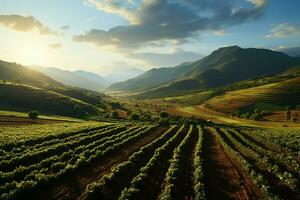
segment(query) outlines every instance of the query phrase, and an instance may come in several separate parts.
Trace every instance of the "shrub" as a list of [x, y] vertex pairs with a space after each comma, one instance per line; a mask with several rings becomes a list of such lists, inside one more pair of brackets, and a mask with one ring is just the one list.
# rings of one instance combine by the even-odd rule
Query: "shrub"
[[169, 116], [169, 114], [167, 112], [163, 111], [161, 113], [160, 111], [159, 117], [162, 118], [168, 118]]
[[38, 117], [39, 113], [36, 111], [31, 111], [28, 113], [28, 117], [32, 120], [34, 120], [38, 119]]
[[118, 112], [114, 111], [110, 113], [110, 117], [113, 118], [118, 118], [119, 116]]
[[262, 115], [259, 113], [256, 113], [252, 114], [250, 119], [255, 120], [261, 120], [262, 119]]
[[139, 120], [140, 118], [138, 114], [134, 113], [132, 113], [129, 117], [129, 119], [134, 120]]

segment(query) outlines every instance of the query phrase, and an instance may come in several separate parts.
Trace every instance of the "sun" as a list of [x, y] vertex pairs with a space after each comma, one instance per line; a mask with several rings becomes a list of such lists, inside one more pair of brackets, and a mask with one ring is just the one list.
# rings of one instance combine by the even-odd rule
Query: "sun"
[[30, 43], [32, 44], [27, 44], [21, 47], [19, 53], [20, 61], [25, 64], [31, 64], [31, 65], [35, 64], [39, 64], [46, 63], [47, 57], [47, 48], [39, 44], [34, 44]]

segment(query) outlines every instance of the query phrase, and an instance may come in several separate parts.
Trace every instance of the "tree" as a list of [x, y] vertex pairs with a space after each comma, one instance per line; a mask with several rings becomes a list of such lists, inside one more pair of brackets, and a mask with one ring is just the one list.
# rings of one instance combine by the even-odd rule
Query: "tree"
[[167, 112], [163, 111], [161, 111], [159, 115], [160, 118], [168, 118], [169, 116], [169, 114]]
[[114, 111], [110, 113], [110, 117], [113, 118], [118, 118], [119, 116], [118, 112]]
[[132, 120], [139, 120], [139, 118], [140, 118], [138, 114], [134, 113], [133, 113], [128, 117]]
[[118, 102], [112, 102], [110, 103], [112, 108], [113, 109], [115, 110], [116, 109], [122, 109], [122, 105]]
[[285, 113], [285, 117], [286, 121], [290, 121], [291, 119], [291, 111], [289, 110], [288, 109]]
[[39, 113], [36, 111], [31, 111], [28, 113], [28, 117], [32, 120], [34, 121], [34, 120], [38, 119], [38, 117]]

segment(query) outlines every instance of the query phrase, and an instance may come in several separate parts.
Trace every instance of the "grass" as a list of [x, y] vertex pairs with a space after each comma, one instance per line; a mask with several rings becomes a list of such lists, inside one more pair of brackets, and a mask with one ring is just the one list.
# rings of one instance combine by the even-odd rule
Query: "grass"
[[164, 100], [165, 102], [181, 104], [188, 105], [195, 105], [200, 104], [212, 97], [212, 96], [214, 92], [212, 91], [206, 91], [204, 92], [203, 92], [192, 94], [180, 96], [164, 98]]
[[[83, 120], [78, 119], [69, 117], [59, 116], [55, 116], [39, 115], [40, 120], [41, 119], [58, 120], [64, 121], [77, 122], [83, 122]], [[6, 116], [11, 117], [9, 116], [18, 117], [23, 117], [27, 118], [28, 117], [28, 113], [22, 112], [10, 111], [4, 110], [0, 110], [0, 116]]]
[[232, 112], [236, 110], [240, 110], [244, 109], [248, 107], [256, 108], [256, 106], [266, 109], [267, 108], [274, 110], [279, 110], [286, 107], [288, 105], [296, 105], [299, 103], [300, 95], [299, 86], [300, 88], [300, 77], [285, 81], [252, 88], [233, 91], [220, 96], [214, 97], [210, 99], [206, 102], [210, 108], [221, 111], [228, 112]]

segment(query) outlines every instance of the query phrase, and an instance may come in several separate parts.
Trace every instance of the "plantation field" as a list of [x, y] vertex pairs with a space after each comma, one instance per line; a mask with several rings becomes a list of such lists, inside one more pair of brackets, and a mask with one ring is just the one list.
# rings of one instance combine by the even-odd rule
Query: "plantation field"
[[0, 189], [1, 199], [95, 199], [202, 199], [299, 199], [300, 161], [300, 129], [282, 129], [234, 128], [222, 126], [205, 127], [201, 124], [189, 125], [175, 125], [165, 126], [145, 124], [119, 123], [88, 123], [57, 124], [50, 129], [47, 125], [24, 126], [17, 129], [1, 129], [0, 152]]
[[264, 85], [247, 89], [237, 90], [232, 92], [228, 92], [223, 95], [214, 97], [208, 100], [206, 103], [210, 108], [224, 112], [229, 113], [238, 110], [243, 110], [247, 111], [253, 107], [255, 108], [260, 107], [270, 110], [285, 110], [286, 106], [297, 105], [299, 101], [300, 97], [299, 89], [300, 83], [300, 78], [298, 77], [286, 81]]
[[[258, 121], [240, 118], [235, 117], [231, 118], [229, 114], [224, 113], [217, 111], [209, 109], [202, 105], [198, 105], [200, 106], [194, 106], [182, 107], [172, 108], [168, 109], [168, 112], [174, 115], [179, 115], [184, 117], [191, 118], [191, 117], [205, 119], [214, 122], [218, 124], [226, 124], [236, 126], [243, 126], [256, 127], [269, 128], [280, 127], [280, 128], [284, 127], [295, 128], [299, 127], [299, 122], [298, 118], [295, 122], [288, 122], [284, 120], [284, 111], [271, 113], [264, 117], [264, 120]], [[297, 111], [292, 111], [292, 114], [294, 115], [299, 112]]]

